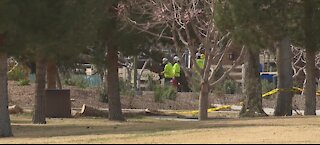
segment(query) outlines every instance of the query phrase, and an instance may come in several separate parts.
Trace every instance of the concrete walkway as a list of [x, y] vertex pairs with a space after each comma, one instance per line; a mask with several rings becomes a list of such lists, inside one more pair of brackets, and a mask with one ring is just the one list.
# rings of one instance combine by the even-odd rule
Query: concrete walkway
[[[271, 108], [264, 108], [264, 110], [267, 114], [271, 116], [274, 115], [275, 109]], [[242, 107], [243, 106], [232, 106], [231, 109], [235, 111], [240, 111]], [[293, 115], [298, 115], [297, 112], [302, 115], [304, 115], [304, 110], [295, 110], [297, 111], [293, 111]], [[320, 110], [317, 110], [316, 112], [317, 116], [320, 116]], [[221, 106], [221, 104], [216, 104], [216, 106]]]

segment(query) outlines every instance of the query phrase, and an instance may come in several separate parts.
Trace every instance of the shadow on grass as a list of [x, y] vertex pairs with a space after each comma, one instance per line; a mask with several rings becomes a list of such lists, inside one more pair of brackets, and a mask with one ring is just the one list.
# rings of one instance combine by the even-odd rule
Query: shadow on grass
[[[137, 118], [123, 123], [106, 121], [108, 119], [98, 118], [64, 119], [61, 120], [57, 119], [48, 119], [49, 124], [45, 125], [34, 125], [26, 121], [26, 118], [15, 117], [12, 124], [13, 130], [15, 137], [20, 138], [37, 138], [48, 137], [69, 136], [92, 135], [106, 135], [127, 134], [148, 135], [152, 135], [168, 131], [178, 131], [198, 129], [214, 129], [231, 128], [233, 129], [249, 127], [277, 127], [296, 126], [291, 124], [277, 124], [271, 123], [265, 124], [261, 123], [244, 122], [247, 120], [254, 120], [248, 118], [240, 124], [238, 121], [241, 119], [213, 119], [208, 121], [202, 122], [169, 121], [149, 120]], [[258, 118], [261, 119], [270, 119], [268, 118]], [[276, 118], [270, 117], [272, 119]]]

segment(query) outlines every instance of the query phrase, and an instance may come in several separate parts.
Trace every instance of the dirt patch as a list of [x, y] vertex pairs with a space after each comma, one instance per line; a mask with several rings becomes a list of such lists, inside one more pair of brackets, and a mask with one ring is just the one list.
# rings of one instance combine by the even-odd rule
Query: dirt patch
[[[194, 110], [198, 109], [198, 100], [199, 98], [197, 93], [179, 93], [175, 101], [170, 100], [166, 100], [162, 103], [158, 103], [154, 101], [154, 97], [153, 92], [143, 92], [143, 95], [134, 97], [128, 96], [121, 96], [122, 108], [127, 109], [150, 109], [173, 110]], [[17, 82], [9, 81], [9, 95], [10, 105], [16, 105], [20, 106], [24, 108], [32, 108], [34, 103], [35, 89], [35, 83], [28, 86], [19, 86]], [[64, 89], [71, 89], [71, 99], [75, 99], [72, 102], [72, 108], [81, 108], [83, 104], [85, 104], [99, 108], [107, 108], [108, 105], [99, 101], [99, 90], [95, 88], [80, 89], [80, 88], [68, 86], [65, 86]], [[211, 94], [209, 98], [209, 104], [219, 104], [238, 105], [243, 99], [245, 95], [231, 95], [225, 94], [219, 95]], [[304, 109], [304, 97], [300, 95], [296, 95], [293, 101], [293, 105], [300, 109]], [[272, 96], [263, 100], [263, 107], [274, 108], [276, 101], [276, 96]], [[320, 100], [317, 102], [317, 106], [320, 107]]]
[[[34, 104], [35, 90], [35, 84], [31, 82], [31, 85], [25, 86], [19, 86], [17, 82], [9, 81], [8, 86], [9, 84], [9, 104], [12, 105], [16, 105], [20, 106], [24, 108], [32, 108]], [[106, 104], [99, 102], [99, 93], [97, 89], [82, 89], [74, 87], [69, 86], [65, 86], [64, 89], [70, 89], [71, 97], [71, 99], [75, 99], [72, 102], [72, 107], [75, 108], [81, 108], [83, 104], [86, 104], [94, 106], [101, 107], [101, 108], [106, 106]]]

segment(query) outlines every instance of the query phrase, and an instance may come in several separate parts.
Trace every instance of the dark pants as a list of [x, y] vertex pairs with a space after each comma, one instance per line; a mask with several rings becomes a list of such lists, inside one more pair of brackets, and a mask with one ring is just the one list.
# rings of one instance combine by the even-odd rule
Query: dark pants
[[175, 85], [177, 86], [177, 91], [180, 92], [182, 91], [182, 77], [175, 77], [176, 83]]

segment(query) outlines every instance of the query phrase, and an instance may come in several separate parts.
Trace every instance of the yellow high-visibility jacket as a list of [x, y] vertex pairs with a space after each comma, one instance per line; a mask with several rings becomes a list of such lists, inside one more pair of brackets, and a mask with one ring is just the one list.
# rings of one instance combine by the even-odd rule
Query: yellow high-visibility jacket
[[180, 77], [181, 75], [181, 71], [180, 64], [179, 63], [175, 63], [173, 67], [173, 71], [174, 77]]
[[196, 62], [200, 69], [204, 69], [204, 64], [205, 66], [204, 62], [205, 64], [205, 59], [201, 58], [202, 59], [197, 59]]
[[173, 67], [171, 63], [167, 63], [165, 66], [163, 73], [165, 78], [169, 78], [169, 79], [174, 77], [173, 74]]

